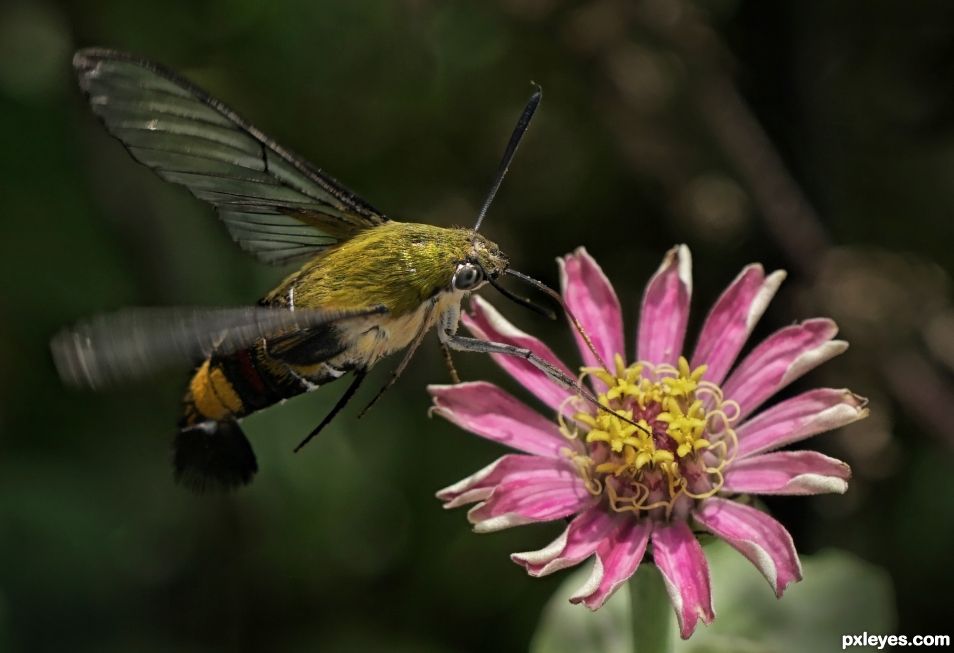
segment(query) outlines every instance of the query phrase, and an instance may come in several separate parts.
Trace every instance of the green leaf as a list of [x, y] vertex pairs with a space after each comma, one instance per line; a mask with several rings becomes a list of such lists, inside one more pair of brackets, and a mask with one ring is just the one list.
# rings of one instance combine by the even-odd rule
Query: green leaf
[[[812, 556], [801, 556], [804, 580], [789, 587], [782, 599], [777, 600], [765, 580], [746, 559], [721, 541], [704, 547], [712, 575], [713, 599], [717, 617], [711, 626], [700, 626], [688, 641], [679, 640], [674, 618], [671, 624], [675, 653], [800, 653], [807, 650], [831, 650], [840, 647], [841, 635], [862, 633], [891, 634], [895, 629], [894, 589], [885, 571], [844, 551], [826, 550]], [[628, 653], [632, 651], [629, 586], [622, 587], [597, 613], [569, 603], [567, 598], [587, 580], [589, 567], [569, 575], [545, 608], [530, 648], [532, 653]]]
[[804, 580], [789, 586], [782, 599], [776, 600], [768, 584], [749, 562], [727, 545], [720, 542], [705, 548], [713, 579], [713, 591], [716, 619], [710, 627], [700, 627], [690, 640], [677, 643], [677, 653], [799, 653], [810, 650], [833, 650], [840, 647], [841, 635], [861, 632], [892, 633], [895, 626], [894, 594], [888, 575], [885, 571], [847, 552], [830, 549], [811, 556], [801, 556]]
[[545, 606], [540, 623], [530, 645], [530, 653], [630, 653], [632, 649], [632, 636], [629, 625], [630, 607], [630, 597], [626, 587], [621, 588], [599, 611], [592, 612], [584, 606], [571, 604], [568, 599], [583, 585], [590, 573], [590, 565], [585, 565], [569, 575]]

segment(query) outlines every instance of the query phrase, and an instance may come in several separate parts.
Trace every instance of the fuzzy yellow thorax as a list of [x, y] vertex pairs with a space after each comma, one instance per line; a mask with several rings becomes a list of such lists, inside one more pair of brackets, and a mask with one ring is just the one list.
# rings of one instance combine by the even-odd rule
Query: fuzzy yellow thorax
[[358, 308], [384, 305], [392, 316], [401, 316], [414, 311], [442, 290], [449, 289], [451, 280], [458, 264], [470, 258], [476, 258], [488, 273], [499, 274], [509, 263], [496, 244], [464, 228], [447, 228], [415, 223], [390, 222], [364, 230], [323, 253], [286, 279], [269, 297], [285, 296], [294, 286], [295, 306], [314, 308]]

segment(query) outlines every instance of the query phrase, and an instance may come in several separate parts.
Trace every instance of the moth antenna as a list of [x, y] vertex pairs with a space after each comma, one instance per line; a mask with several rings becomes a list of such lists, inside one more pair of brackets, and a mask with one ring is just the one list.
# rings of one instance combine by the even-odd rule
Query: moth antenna
[[542, 98], [542, 89], [538, 83], [530, 82], [536, 89], [528, 101], [513, 131], [503, 156], [498, 166], [493, 183], [480, 209], [473, 231], [475, 238], [485, 216], [508, 170], [520, 143]]
[[574, 314], [566, 304], [562, 296], [545, 284], [525, 274], [510, 268], [508, 268], [503, 272], [522, 280], [550, 297], [559, 304], [570, 320], [574, 328], [580, 335], [587, 347], [593, 354], [599, 365], [609, 372], [607, 364], [595, 347], [592, 341]]

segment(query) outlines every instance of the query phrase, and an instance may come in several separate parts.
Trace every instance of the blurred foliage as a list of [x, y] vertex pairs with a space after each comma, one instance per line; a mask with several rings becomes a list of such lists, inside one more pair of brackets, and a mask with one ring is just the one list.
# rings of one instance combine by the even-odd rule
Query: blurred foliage
[[[845, 552], [829, 550], [801, 557], [804, 579], [788, 588], [781, 600], [776, 600], [773, 589], [750, 562], [724, 542], [714, 540], [704, 549], [712, 574], [712, 596], [717, 618], [708, 626], [700, 622], [690, 640], [681, 640], [674, 615], [665, 626], [670, 632], [668, 647], [655, 653], [801, 653], [805, 651], [828, 651], [840, 648], [842, 635], [892, 632], [894, 617], [894, 602], [891, 584], [885, 572]], [[633, 583], [662, 583], [661, 575], [643, 565], [633, 580], [619, 590], [602, 609], [594, 613], [572, 606], [568, 600], [586, 581], [591, 570], [585, 567], [569, 574], [547, 605], [530, 649], [532, 653], [573, 653], [584, 650], [597, 650], [603, 653], [627, 653], [633, 650], [629, 602]], [[665, 592], [660, 591], [662, 600], [668, 602]]]
[[[282, 277], [238, 252], [208, 208], [134, 163], [94, 120], [73, 83], [69, 62], [73, 49], [94, 44], [132, 50], [181, 71], [394, 216], [438, 224], [470, 225], [532, 79], [545, 87], [545, 101], [484, 227], [522, 270], [556, 284], [554, 258], [584, 243], [601, 263], [633, 316], [643, 284], [672, 242], [689, 243], [696, 267], [694, 328], [722, 287], [750, 260], [792, 272], [756, 335], [812, 314], [834, 314], [854, 347], [801, 384], [848, 386], [872, 399], [872, 418], [812, 445], [851, 462], [856, 475], [848, 495], [768, 502], [804, 552], [838, 546], [888, 570], [898, 595], [898, 633], [949, 633], [949, 605], [930, 590], [954, 584], [951, 402], [954, 335], [950, 290], [954, 152], [954, 4], [939, 3], [701, 0], [499, 0], [495, 2], [416, 0], [142, 0], [8, 0], [0, 6], [0, 114], [4, 127], [0, 174], [4, 213], [0, 257], [5, 283], [0, 309], [0, 651], [525, 651], [543, 607], [561, 579], [529, 580], [506, 556], [550, 541], [558, 524], [480, 537], [470, 534], [463, 512], [443, 513], [432, 493], [489, 462], [500, 450], [427, 416], [426, 383], [447, 380], [437, 346], [425, 347], [399, 385], [360, 423], [350, 410], [298, 456], [290, 449], [328, 410], [341, 390], [330, 388], [247, 420], [262, 471], [253, 486], [232, 496], [196, 498], [171, 484], [168, 448], [187, 369], [105, 395], [65, 391], [55, 377], [45, 344], [55, 330], [80, 317], [126, 305], [244, 304], [262, 295]], [[570, 334], [510, 305], [506, 313], [574, 361]], [[486, 359], [459, 356], [463, 376], [508, 382]]]

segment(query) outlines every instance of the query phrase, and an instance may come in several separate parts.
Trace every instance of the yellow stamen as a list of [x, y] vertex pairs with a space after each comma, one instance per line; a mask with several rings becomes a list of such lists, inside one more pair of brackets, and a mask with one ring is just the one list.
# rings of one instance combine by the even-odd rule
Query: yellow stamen
[[[589, 457], [576, 453], [570, 456], [589, 492], [595, 495], [605, 494], [612, 510], [644, 512], [664, 508], [667, 518], [677, 499], [683, 496], [696, 500], [718, 493], [723, 485], [723, 470], [735, 454], [739, 444], [732, 426], [740, 414], [737, 403], [724, 401], [722, 390], [712, 382], [701, 380], [708, 369], [704, 364], [692, 369], [687, 359], [681, 356], [676, 365], [653, 365], [641, 362], [626, 366], [623, 357], [618, 354], [613, 357], [612, 373], [601, 367], [581, 368], [580, 382], [588, 376], [598, 379], [606, 388], [596, 395], [598, 402], [609, 410], [596, 413], [581, 411], [574, 414], [573, 420], [586, 435], [581, 438], [589, 450]], [[560, 431], [569, 438], [577, 438], [581, 434], [568, 426], [560, 411]], [[694, 492], [689, 491], [684, 469], [692, 469]], [[648, 504], [651, 489], [660, 498]]]

